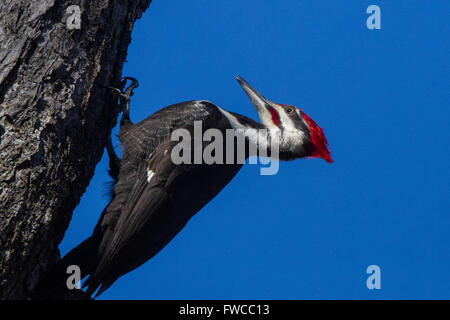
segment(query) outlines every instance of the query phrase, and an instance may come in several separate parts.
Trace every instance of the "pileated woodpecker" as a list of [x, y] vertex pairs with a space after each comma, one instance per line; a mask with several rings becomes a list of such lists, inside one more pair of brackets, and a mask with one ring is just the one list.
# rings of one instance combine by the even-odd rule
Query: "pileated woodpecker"
[[[131, 85], [123, 92], [118, 90], [123, 110], [119, 139], [123, 147], [123, 155], [121, 160], [116, 156], [109, 139], [107, 149], [110, 159], [111, 175], [115, 181], [111, 200], [104, 210], [91, 236], [67, 254], [53, 270], [52, 275], [56, 280], [51, 282], [50, 286], [65, 286], [67, 265], [78, 265], [83, 276], [90, 275], [84, 284], [87, 294], [92, 295], [98, 287], [97, 296], [109, 287], [121, 276], [140, 266], [164, 248], [173, 237], [185, 226], [189, 219], [220, 192], [225, 187], [241, 168], [242, 164], [237, 163], [231, 164], [174, 164], [171, 158], [172, 150], [177, 142], [171, 141], [171, 133], [176, 129], [185, 129], [192, 133], [195, 121], [201, 121], [203, 130], [214, 128], [223, 132], [227, 129], [241, 129], [248, 144], [263, 141], [269, 146], [276, 136], [279, 146], [279, 160], [290, 160], [306, 157], [316, 157], [332, 162], [326, 139], [322, 129], [300, 109], [293, 106], [274, 103], [266, 99], [260, 94], [240, 76], [237, 80], [256, 108], [262, 123], [223, 109], [208, 101], [192, 101], [180, 103], [163, 108], [141, 122], [134, 124], [129, 120], [129, 98], [138, 81], [133, 80]], [[261, 129], [266, 129], [267, 136], [259, 137]], [[249, 156], [247, 146], [245, 157]]]

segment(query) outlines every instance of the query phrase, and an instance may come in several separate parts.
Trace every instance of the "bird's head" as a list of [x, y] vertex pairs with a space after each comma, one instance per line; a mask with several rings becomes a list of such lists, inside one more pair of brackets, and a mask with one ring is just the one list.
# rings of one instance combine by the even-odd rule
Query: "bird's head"
[[268, 130], [271, 135], [277, 135], [279, 139], [280, 160], [290, 160], [303, 157], [312, 157], [321, 158], [330, 163], [333, 162], [330, 153], [325, 135], [322, 129], [307, 115], [299, 108], [291, 105], [277, 104], [266, 99], [242, 78], [238, 76], [237, 80], [254, 105], [263, 124]]

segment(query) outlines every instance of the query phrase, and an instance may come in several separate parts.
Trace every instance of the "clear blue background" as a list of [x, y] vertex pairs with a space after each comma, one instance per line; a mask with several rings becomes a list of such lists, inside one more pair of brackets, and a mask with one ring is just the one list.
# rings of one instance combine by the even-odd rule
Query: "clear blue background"
[[[161, 1], [155, 0], [135, 27], [123, 75], [138, 77], [140, 84], [132, 101], [132, 119], [138, 122], [164, 106], [191, 99], [209, 99], [224, 108], [257, 119], [257, 113], [233, 77], [240, 74], [268, 98], [276, 102], [299, 106], [325, 130], [335, 163], [331, 165], [320, 159], [307, 159], [281, 164], [279, 174], [272, 176], [260, 176], [260, 166], [247, 165], [219, 195], [197, 214], [166, 248], [146, 264], [121, 278], [99, 298], [107, 299], [345, 299], [450, 298], [449, 103], [450, 99], [449, 62], [449, 1], [249, 1]], [[107, 158], [105, 154], [74, 216], [61, 247], [64, 254], [89, 235], [106, 203]], [[366, 9], [371, 3], [381, 6], [381, 30], [368, 30]], [[373, 263], [381, 267], [381, 290], [368, 290], [366, 268]]]

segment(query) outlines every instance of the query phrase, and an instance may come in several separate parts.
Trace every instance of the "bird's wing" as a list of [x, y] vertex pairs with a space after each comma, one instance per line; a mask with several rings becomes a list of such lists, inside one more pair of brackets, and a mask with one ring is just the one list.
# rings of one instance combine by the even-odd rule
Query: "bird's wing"
[[[103, 237], [100, 244], [98, 252], [100, 260], [95, 270], [83, 285], [88, 287], [86, 292], [90, 295], [101, 285], [98, 295], [112, 284], [117, 276], [115, 275], [117, 267], [114, 262], [122, 252], [123, 248], [129, 247], [135, 238], [141, 236], [142, 230], [150, 221], [154, 213], [158, 211], [161, 206], [168, 198], [168, 194], [165, 184], [172, 171], [178, 171], [171, 168], [171, 161], [167, 162], [167, 159], [161, 159], [160, 163], [155, 163], [156, 167], [152, 168], [153, 175], [148, 182], [148, 171], [146, 165], [141, 166], [138, 173], [135, 174], [136, 180], [131, 190], [125, 195], [127, 199], [122, 205], [119, 212], [107, 212], [103, 220]], [[154, 150], [149, 160], [153, 160], [160, 154], [164, 144]], [[130, 253], [129, 259], [133, 260], [133, 252]], [[138, 246], [143, 244], [136, 241]], [[128, 264], [127, 260], [121, 263]], [[170, 153], [168, 157], [170, 160]]]
[[[138, 246], [144, 246], [143, 241], [155, 243], [154, 248], [146, 248], [157, 252], [182, 228], [189, 218], [214, 197], [234, 176], [239, 171], [240, 166], [225, 166], [216, 179], [211, 175], [216, 171], [212, 169], [214, 165], [201, 165], [187, 164], [175, 165], [171, 158], [172, 149], [179, 142], [166, 139], [171, 130], [167, 130], [167, 126], [187, 128], [192, 133], [192, 114], [188, 121], [180, 124], [179, 119], [189, 118], [186, 114], [182, 118], [173, 117], [172, 121], [167, 115], [160, 118], [156, 112], [147, 123], [138, 124], [134, 130], [150, 130], [154, 133], [164, 129], [166, 133], [138, 135], [129, 135], [125, 137], [124, 150], [118, 184], [115, 188], [116, 196], [110, 206], [111, 210], [116, 212], [108, 217], [108, 213], [105, 214], [104, 222], [106, 230], [99, 248], [100, 260], [95, 271], [91, 276], [88, 291], [92, 292], [98, 285], [102, 284], [98, 294], [114, 282], [118, 267], [116, 263], [130, 263], [121, 259], [125, 253], [132, 260], [132, 254], [139, 255], [134, 250], [141, 250]], [[180, 207], [175, 207], [167, 211], [168, 203], [181, 203]], [[205, 186], [208, 188], [200, 191], [197, 186]], [[130, 190], [123, 190], [123, 184], [129, 186]], [[203, 112], [208, 116], [216, 114], [212, 112]], [[170, 109], [166, 112], [175, 111]], [[207, 119], [204, 115], [202, 120]], [[134, 143], [129, 142], [134, 139]]]
[[[166, 149], [167, 145], [162, 144], [155, 149], [154, 153], [148, 162], [149, 167], [139, 172], [138, 179], [129, 195], [127, 203], [122, 209], [111, 235], [102, 239], [106, 242], [101, 253], [101, 258], [96, 270], [92, 276], [95, 287], [88, 289], [91, 294], [100, 283], [101, 287], [97, 295], [105, 290], [122, 274], [124, 269], [128, 272], [144, 262], [164, 247], [188, 221], [190, 217], [203, 207], [207, 203], [231, 180], [240, 169], [241, 165], [229, 166], [218, 177], [212, 176], [211, 165], [174, 165], [170, 158], [171, 148]], [[207, 185], [210, 178], [209, 189], [198, 190], [198, 184]], [[168, 203], [178, 203], [177, 210], [173, 210], [173, 206], [169, 204], [172, 209], [167, 211]], [[140, 263], [135, 264], [138, 259]]]
[[103, 269], [114, 257], [127, 242], [134, 236], [139, 234], [141, 230], [151, 218], [153, 213], [158, 210], [162, 203], [167, 202], [168, 194], [166, 184], [171, 176], [181, 174], [182, 168], [176, 168], [171, 160], [169, 151], [164, 155], [164, 151], [171, 149], [169, 145], [162, 144], [156, 148], [148, 160], [147, 165], [141, 167], [138, 174], [136, 175], [137, 179], [131, 191], [128, 195], [127, 200], [114, 227], [112, 237], [103, 240], [109, 242], [104, 246], [105, 250], [102, 253], [102, 258], [97, 268], [96, 273]]
[[[102, 215], [97, 224], [94, 231], [95, 234], [102, 233], [108, 234], [112, 232], [119, 216], [128, 202], [133, 188], [137, 187], [137, 184], [140, 178], [140, 174], [146, 170], [143, 165], [151, 156], [157, 147], [169, 140], [174, 129], [191, 125], [196, 121], [200, 120], [204, 121], [209, 118], [216, 119], [220, 115], [216, 106], [212, 103], [208, 101], [189, 101], [172, 105], [164, 108], [156, 112], [144, 120], [136, 124], [128, 123], [124, 126], [122, 126], [118, 135], [123, 151], [118, 180], [114, 187], [114, 197]], [[99, 247], [101, 252], [105, 244]]]

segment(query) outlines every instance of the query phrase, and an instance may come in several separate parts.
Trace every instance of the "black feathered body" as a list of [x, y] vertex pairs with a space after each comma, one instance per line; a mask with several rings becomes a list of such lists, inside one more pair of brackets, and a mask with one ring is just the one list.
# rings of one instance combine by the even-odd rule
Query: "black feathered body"
[[[203, 131], [213, 128], [224, 131], [233, 127], [218, 107], [208, 101], [192, 101], [172, 105], [161, 110], [139, 123], [124, 122], [118, 135], [124, 149], [118, 179], [113, 191], [113, 198], [104, 211], [91, 237], [74, 249], [62, 260], [63, 264], [79, 264], [83, 275], [90, 274], [85, 284], [88, 288], [86, 293], [91, 294], [100, 286], [97, 295], [109, 287], [120, 276], [138, 267], [156, 254], [185, 226], [189, 219], [221, 191], [225, 187], [241, 168], [242, 164], [174, 164], [171, 159], [171, 150], [178, 141], [171, 141], [171, 134], [175, 129], [183, 128], [189, 131], [193, 137], [194, 121], [202, 121]], [[250, 123], [258, 128], [258, 123], [245, 117], [233, 114], [248, 125]], [[148, 180], [149, 169], [154, 175]]]

